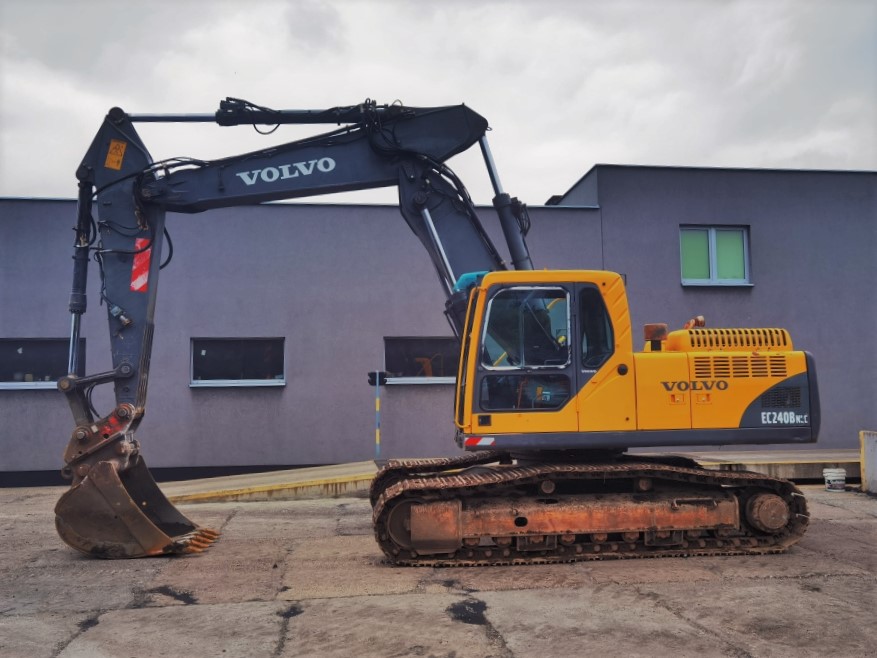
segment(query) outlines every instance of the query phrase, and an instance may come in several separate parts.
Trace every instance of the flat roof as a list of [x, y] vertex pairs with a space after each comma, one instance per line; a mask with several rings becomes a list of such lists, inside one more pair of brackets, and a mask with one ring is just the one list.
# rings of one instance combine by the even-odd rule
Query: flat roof
[[660, 165], [596, 163], [562, 194], [552, 196], [546, 201], [545, 206], [558, 205], [569, 193], [595, 171], [601, 168], [636, 169], [652, 169], [690, 171], [739, 172], [768, 173], [837, 174], [876, 175], [877, 171], [865, 170], [819, 169], [764, 168], [752, 167], [689, 166], [685, 165]]

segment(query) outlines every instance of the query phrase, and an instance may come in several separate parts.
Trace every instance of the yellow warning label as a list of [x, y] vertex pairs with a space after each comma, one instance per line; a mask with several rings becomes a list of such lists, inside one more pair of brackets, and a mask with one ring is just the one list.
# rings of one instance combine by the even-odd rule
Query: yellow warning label
[[111, 139], [105, 163], [105, 168], [117, 170], [121, 170], [124, 156], [127, 146], [127, 142], [115, 139]]

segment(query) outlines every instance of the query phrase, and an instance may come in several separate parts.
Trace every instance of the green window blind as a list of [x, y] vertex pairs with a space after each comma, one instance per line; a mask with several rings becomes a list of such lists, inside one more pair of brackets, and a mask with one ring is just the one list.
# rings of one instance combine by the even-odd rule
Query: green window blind
[[745, 280], [745, 272], [744, 236], [742, 230], [716, 230], [715, 235], [717, 270], [717, 278], [728, 280]]
[[687, 280], [700, 279], [710, 279], [709, 239], [709, 233], [707, 229], [682, 229], [681, 237], [682, 278]]

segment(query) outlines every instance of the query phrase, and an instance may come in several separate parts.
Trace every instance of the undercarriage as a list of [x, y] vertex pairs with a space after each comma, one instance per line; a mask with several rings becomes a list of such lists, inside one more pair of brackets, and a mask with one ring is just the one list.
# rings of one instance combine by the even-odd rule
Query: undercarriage
[[658, 458], [623, 455], [601, 461], [535, 461], [532, 457], [493, 452], [471, 454], [456, 458], [390, 461], [375, 477], [371, 492], [376, 540], [389, 559], [399, 566], [482, 566], [508, 564], [531, 564], [617, 558], [781, 553], [803, 536], [809, 521], [805, 498], [793, 483], [756, 473], [707, 470], [688, 459], [677, 457]]

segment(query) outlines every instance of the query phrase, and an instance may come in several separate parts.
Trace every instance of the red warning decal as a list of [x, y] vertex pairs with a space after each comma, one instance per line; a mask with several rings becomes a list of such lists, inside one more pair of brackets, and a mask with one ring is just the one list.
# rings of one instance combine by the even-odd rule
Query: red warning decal
[[493, 446], [495, 442], [495, 437], [480, 437], [474, 436], [472, 437], [466, 437], [464, 446], [468, 447], [472, 447]]
[[[151, 239], [137, 238], [135, 241], [135, 251], [139, 252], [134, 255], [130, 287], [131, 291], [138, 292], [146, 292], [148, 289], [148, 283], [149, 271], [151, 260]], [[145, 247], [149, 247], [144, 250]]]

